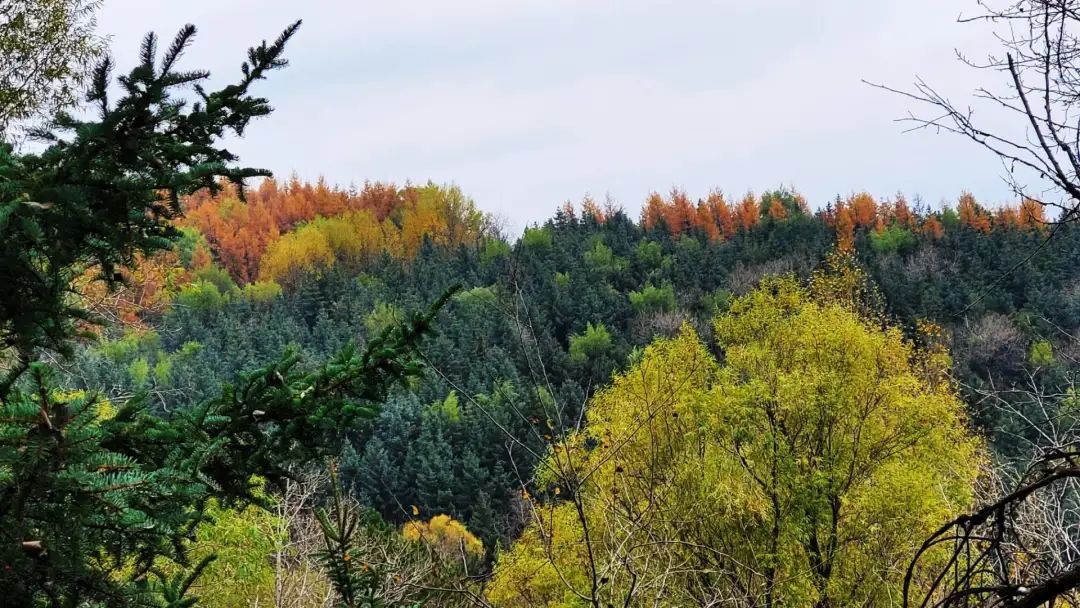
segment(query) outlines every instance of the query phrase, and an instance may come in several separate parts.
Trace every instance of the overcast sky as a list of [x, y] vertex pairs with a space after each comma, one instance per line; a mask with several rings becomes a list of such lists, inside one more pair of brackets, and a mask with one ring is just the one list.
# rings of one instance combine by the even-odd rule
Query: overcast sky
[[974, 0], [547, 0], [413, 0], [333, 2], [321, 0], [106, 0], [98, 22], [101, 32], [112, 36], [113, 54], [123, 68], [132, 65], [141, 36], [151, 28], [167, 41], [183, 23], [195, 23], [200, 33], [183, 65], [210, 69], [219, 84], [235, 77], [246, 48], [300, 17], [305, 23], [288, 50], [291, 66], [258, 86], [277, 112], [252, 126], [246, 138], [231, 145], [248, 164], [345, 185], [369, 180], [456, 182], [485, 210], [505, 216], [513, 229], [547, 218], [563, 200], [610, 194], [635, 215], [649, 191], [683, 187], [696, 198], [717, 187], [734, 194], [792, 184], [815, 206], [860, 189], [885, 197], [899, 190], [934, 203], [955, 197], [965, 188], [990, 205], [1010, 199], [995, 158], [961, 139], [924, 132], [904, 134], [896, 119], [914, 107], [910, 102], [861, 84], [861, 78], [904, 86], [918, 74], [962, 100], [980, 77], [954, 60], [954, 48], [976, 54], [989, 47], [985, 30], [955, 23], [960, 11], [974, 9]]

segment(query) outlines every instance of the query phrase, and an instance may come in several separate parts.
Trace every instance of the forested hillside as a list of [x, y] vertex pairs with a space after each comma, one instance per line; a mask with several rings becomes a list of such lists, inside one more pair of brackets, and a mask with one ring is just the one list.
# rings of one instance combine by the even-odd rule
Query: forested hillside
[[[912, 93], [881, 87], [944, 112], [915, 124], [966, 136], [1003, 160], [1016, 201], [988, 203], [964, 191], [940, 203], [860, 192], [811, 201], [789, 186], [758, 194], [652, 192], [632, 201], [552, 202], [550, 219], [513, 234], [457, 185], [371, 182], [345, 187], [245, 166], [223, 143], [273, 111], [256, 88], [288, 63], [285, 52], [301, 21], [251, 47], [230, 83], [213, 89], [208, 71], [180, 67], [197, 31], [185, 25], [167, 45], [148, 33], [133, 64], [119, 76], [96, 29], [94, 0], [0, 0], [0, 380], [0, 605], [40, 608], [381, 608], [840, 607], [1028, 608], [1080, 606], [1080, 126], [1074, 126], [1080, 3], [1022, 0], [970, 20], [1024, 25], [996, 38], [1006, 52], [988, 63], [1010, 79], [1008, 96], [980, 88], [977, 97], [1024, 117], [1024, 139], [985, 130], [920, 79]], [[1017, 165], [1042, 185], [1038, 192], [1019, 180]]]
[[809, 277], [833, 250], [848, 251], [869, 276], [886, 321], [916, 340], [923, 324], [939, 325], [953, 358], [951, 367], [973, 422], [1001, 454], [1018, 455], [1026, 425], [982, 397], [988, 388], [1053, 387], [1065, 382], [1080, 355], [1070, 335], [1080, 324], [1080, 232], [1068, 225], [1019, 272], [1012, 268], [1045, 240], [1048, 231], [1039, 205], [987, 208], [965, 193], [943, 210], [860, 194], [829, 202], [813, 213], [800, 195], [784, 189], [730, 203], [717, 192], [695, 202], [681, 191], [648, 197], [639, 221], [609, 202], [562, 206], [550, 220], [509, 241], [456, 187], [373, 184], [347, 191], [292, 180], [284, 185], [268, 179], [240, 201], [234, 192], [188, 199], [179, 246], [146, 261], [140, 269], [159, 267], [166, 280], [136, 279], [101, 309], [127, 321], [106, 331], [100, 343], [82, 350], [66, 369], [74, 387], [105, 390], [113, 400], [145, 390], [156, 408], [165, 413], [209, 395], [237, 374], [296, 344], [309, 360], [321, 360], [347, 343], [372, 338], [408, 310], [422, 306], [456, 283], [464, 286], [438, 317], [438, 335], [422, 350], [431, 367], [420, 381], [393, 394], [376, 419], [349, 430], [350, 441], [340, 459], [341, 478], [352, 494], [393, 523], [414, 519], [416, 513], [452, 515], [479, 536], [489, 550], [506, 545], [522, 530], [521, 492], [535, 493], [536, 454], [581, 422], [584, 404], [658, 337], [673, 337], [687, 321], [710, 344], [713, 318], [767, 276]]

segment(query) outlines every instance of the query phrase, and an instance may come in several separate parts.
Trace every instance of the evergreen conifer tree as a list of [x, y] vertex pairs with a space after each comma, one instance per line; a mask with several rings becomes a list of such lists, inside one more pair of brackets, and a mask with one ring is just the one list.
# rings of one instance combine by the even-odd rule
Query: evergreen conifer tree
[[[394, 382], [420, 373], [415, 349], [439, 307], [413, 315], [368, 342], [362, 351], [348, 346], [321, 366], [304, 365], [294, 352], [241, 377], [214, 397], [167, 418], [151, 414], [144, 396], [113, 404], [96, 394], [68, 393], [57, 389], [52, 368], [39, 361], [44, 351], [67, 355], [92, 318], [72, 290], [73, 279], [94, 268], [109, 286], [121, 282], [120, 268], [171, 244], [179, 234], [170, 222], [181, 213], [180, 198], [201, 189], [219, 190], [223, 179], [233, 182], [242, 195], [245, 178], [269, 174], [264, 170], [235, 166], [236, 157], [218, 143], [228, 131], [241, 136], [252, 119], [271, 113], [269, 101], [251, 94], [251, 85], [285, 64], [284, 47], [300, 26], [297, 21], [273, 41], [250, 49], [239, 81], [214, 92], [203, 89], [206, 71], [179, 71], [176, 64], [195, 34], [194, 26], [183, 27], [159, 61], [155, 35], [144, 38], [138, 66], [118, 80], [123, 96], [114, 103], [109, 100], [111, 61], [99, 64], [87, 98], [97, 111], [96, 119], [84, 121], [63, 113], [34, 134], [48, 145], [41, 153], [17, 153], [11, 145], [0, 144], [0, 386], [0, 603], [16, 606], [190, 606], [187, 590], [206, 563], [190, 564], [183, 543], [206, 518], [205, 508], [212, 498], [226, 507], [258, 501], [253, 476], [281, 481], [292, 466], [338, 451], [341, 429], [372, 412]], [[158, 574], [162, 559], [191, 567], [182, 576]], [[175, 96], [177, 88], [192, 87], [195, 100]]]

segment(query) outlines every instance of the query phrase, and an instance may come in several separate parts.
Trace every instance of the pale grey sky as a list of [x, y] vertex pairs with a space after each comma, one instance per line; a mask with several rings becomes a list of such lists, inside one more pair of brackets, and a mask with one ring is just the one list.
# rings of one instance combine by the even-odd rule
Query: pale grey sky
[[990, 205], [1010, 199], [995, 158], [959, 138], [923, 132], [904, 135], [896, 122], [913, 104], [862, 84], [860, 78], [905, 86], [918, 74], [963, 99], [980, 77], [954, 60], [955, 47], [974, 53], [989, 47], [985, 30], [955, 23], [958, 13], [975, 8], [974, 0], [591, 0], [413, 0], [334, 2], [319, 0], [106, 0], [99, 21], [100, 32], [113, 36], [113, 54], [122, 68], [132, 65], [141, 36], [151, 28], [167, 41], [183, 23], [194, 23], [201, 31], [183, 65], [211, 69], [216, 83], [234, 78], [247, 47], [301, 17], [305, 23], [288, 51], [292, 66], [258, 86], [278, 110], [232, 146], [245, 163], [341, 184], [368, 180], [457, 182], [485, 210], [505, 216], [514, 229], [549, 217], [563, 200], [610, 194], [635, 215], [649, 192], [680, 186], [696, 197], [716, 187], [733, 194], [791, 184], [815, 206], [860, 189], [884, 197], [900, 190], [935, 203], [967, 189]]

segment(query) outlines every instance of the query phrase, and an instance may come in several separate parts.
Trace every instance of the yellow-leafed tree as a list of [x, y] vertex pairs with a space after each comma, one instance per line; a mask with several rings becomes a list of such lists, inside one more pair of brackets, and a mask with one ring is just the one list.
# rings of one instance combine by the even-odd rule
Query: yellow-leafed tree
[[793, 279], [772, 279], [738, 301], [714, 323], [724, 362], [718, 363], [688, 325], [674, 338], [656, 342], [590, 404], [587, 427], [551, 449], [536, 480], [548, 499], [531, 501], [532, 520], [524, 535], [498, 558], [487, 596], [497, 606], [715, 605], [758, 606], [895, 606], [905, 569], [916, 548], [933, 529], [971, 504], [974, 484], [982, 457], [982, 445], [968, 430], [962, 404], [934, 365], [948, 364], [943, 357], [927, 357], [877, 319], [866, 319], [826, 289], [805, 290]]
[[273, 242], [260, 262], [259, 276], [260, 280], [277, 282], [282, 285], [290, 285], [307, 275], [318, 275], [335, 264], [335, 257], [328, 238], [318, 224], [311, 223]]
[[442, 557], [451, 559], [464, 555], [474, 558], [482, 556], [484, 552], [484, 544], [462, 524], [448, 515], [436, 515], [426, 522], [420, 520], [407, 522], [403, 527], [402, 534], [405, 539], [410, 541], [424, 544], [436, 550]]

